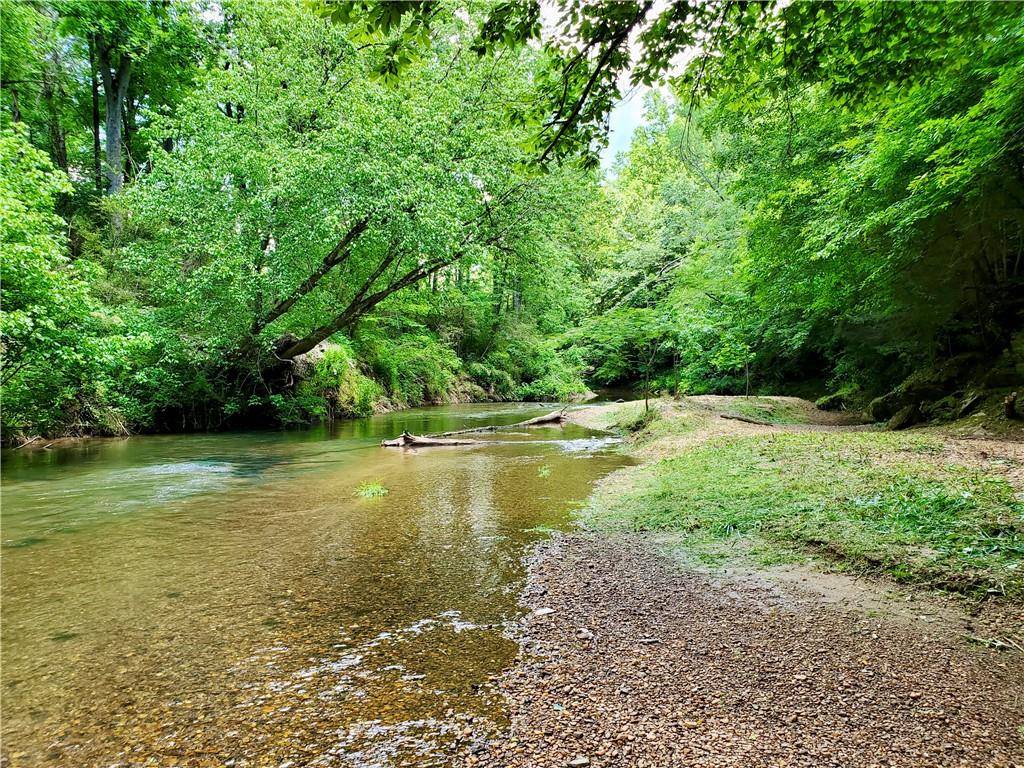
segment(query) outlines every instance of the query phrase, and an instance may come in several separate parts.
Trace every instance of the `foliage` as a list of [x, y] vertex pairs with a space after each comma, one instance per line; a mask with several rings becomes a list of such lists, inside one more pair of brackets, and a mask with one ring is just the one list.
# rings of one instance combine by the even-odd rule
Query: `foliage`
[[37, 430], [75, 430], [84, 422], [100, 423], [108, 430], [120, 430], [122, 417], [110, 410], [107, 397], [123, 372], [122, 356], [130, 350], [144, 349], [150, 341], [144, 332], [109, 338], [102, 332], [120, 320], [105, 313], [89, 293], [88, 281], [101, 274], [95, 266], [73, 262], [68, 258], [64, 221], [54, 212], [55, 198], [70, 191], [68, 176], [54, 168], [45, 153], [27, 144], [24, 126], [16, 125], [0, 130], [0, 164], [6, 169], [0, 182], [0, 231], [2, 235], [2, 293], [0, 297], [0, 346], [3, 355], [4, 423], [17, 433], [28, 434]]
[[[216, 4], [73, 0], [21, 3], [2, 0], [5, 271], [3, 288], [4, 434], [210, 428], [239, 424], [290, 423], [463, 398], [569, 399], [593, 385], [641, 381], [646, 391], [737, 393], [791, 386], [847, 388], [868, 399], [943, 357], [967, 357], [976, 368], [1004, 354], [1024, 323], [1024, 163], [1024, 25], [1014, 4], [616, 3], [553, 2], [543, 18], [538, 4], [356, 3], [236, 0]], [[604, 185], [592, 169], [622, 85], [665, 82], [679, 54], [696, 49], [667, 93], [648, 96], [647, 121]]]
[[[1023, 71], [1024, 31], [1017, 13], [987, 4], [974, 5], [963, 23], [953, 23], [949, 6], [908, 4], [888, 13], [872, 3], [819, 9], [842, 33], [827, 43], [818, 38], [813, 6], [787, 7], [762, 31], [727, 45], [705, 73], [715, 99], [696, 110], [681, 84], [676, 105], [654, 98], [648, 105], [649, 126], [638, 132], [608, 192], [616, 216], [599, 285], [598, 314], [569, 341], [596, 365], [597, 380], [641, 378], [628, 350], [646, 341], [658, 321], [665, 328], [661, 383], [682, 392], [739, 393], [809, 379], [870, 393], [883, 392], [938, 358], [967, 355], [980, 366], [1002, 354], [1024, 322], [1024, 264], [1020, 253], [1024, 219]], [[898, 88], [882, 75], [892, 67], [903, 67], [911, 39], [924, 49], [945, 51], [913, 72], [913, 86]], [[804, 28], [820, 48], [780, 52], [777, 40]], [[867, 33], [884, 36], [885, 47], [865, 44]], [[638, 308], [652, 320], [624, 322]], [[684, 81], [695, 86], [693, 65]]]
[[350, 416], [370, 416], [380, 404], [385, 391], [378, 382], [362, 373], [351, 349], [345, 345], [336, 345], [326, 349], [322, 357], [313, 364], [313, 373], [301, 380], [298, 386], [295, 401], [304, 411], [298, 421], [308, 421], [310, 417], [325, 419]]
[[[4, 433], [207, 428], [246, 423], [292, 423], [485, 394], [471, 377], [497, 397], [568, 397], [585, 387], [545, 338], [585, 311], [583, 296], [562, 291], [548, 279], [571, 280], [578, 270], [574, 247], [585, 237], [567, 214], [598, 194], [595, 178], [570, 166], [542, 177], [524, 169], [523, 130], [507, 121], [502, 105], [530, 99], [536, 54], [491, 63], [466, 54], [472, 25], [450, 15], [433, 27], [447, 32], [426, 45], [400, 81], [380, 80], [381, 52], [358, 19], [333, 25], [297, 2], [276, 5], [234, 0], [210, 17], [191, 4], [57, 2], [16, 9], [3, 37], [4, 53], [23, 53], [26, 79], [35, 78], [56, 50], [65, 69], [87, 75], [66, 80], [60, 123], [66, 156], [51, 142], [54, 116], [46, 110], [12, 109], [6, 116], [18, 132], [70, 169], [70, 177], [52, 175], [38, 150], [19, 154], [25, 170], [4, 189], [10, 215], [24, 219], [11, 240], [31, 241], [5, 269], [4, 370], [21, 381], [5, 390]], [[111, 71], [132, 75], [123, 110], [129, 174], [124, 189], [98, 202], [88, 106], [95, 94], [88, 76], [99, 46]], [[100, 110], [110, 117], [112, 80], [99, 78]], [[397, 27], [374, 39], [390, 44], [405, 38]], [[19, 368], [23, 354], [38, 362]]]

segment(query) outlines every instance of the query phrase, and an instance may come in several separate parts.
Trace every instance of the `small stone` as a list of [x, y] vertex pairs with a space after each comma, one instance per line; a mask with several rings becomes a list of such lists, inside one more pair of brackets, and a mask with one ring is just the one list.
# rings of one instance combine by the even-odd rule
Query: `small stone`
[[580, 768], [584, 766], [589, 766], [590, 762], [589, 758], [583, 755], [578, 755], [568, 762], [567, 765], [570, 768]]

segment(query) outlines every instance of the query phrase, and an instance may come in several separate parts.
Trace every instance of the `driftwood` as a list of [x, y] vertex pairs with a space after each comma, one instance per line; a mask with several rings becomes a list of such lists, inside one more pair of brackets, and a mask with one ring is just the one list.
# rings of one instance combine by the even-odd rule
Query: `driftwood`
[[398, 438], [391, 440], [382, 440], [381, 445], [387, 447], [424, 447], [454, 445], [468, 445], [480, 443], [484, 441], [474, 440], [450, 439], [427, 436], [419, 436], [411, 434], [407, 432], [403, 432]]
[[432, 438], [442, 438], [455, 435], [494, 432], [500, 430], [564, 423], [567, 419], [564, 408], [545, 415], [508, 425], [489, 425], [428, 435]]
[[391, 440], [382, 440], [381, 445], [387, 447], [424, 447], [454, 445], [465, 445], [480, 444], [481, 440], [451, 438], [457, 435], [476, 434], [494, 432], [499, 430], [529, 427], [563, 423], [566, 419], [565, 408], [558, 411], [509, 425], [492, 425], [420, 436], [404, 432], [398, 438]]
[[720, 417], [724, 419], [734, 420], [747, 423], [764, 426], [775, 426], [770, 422], [756, 419], [736, 414], [720, 414]]

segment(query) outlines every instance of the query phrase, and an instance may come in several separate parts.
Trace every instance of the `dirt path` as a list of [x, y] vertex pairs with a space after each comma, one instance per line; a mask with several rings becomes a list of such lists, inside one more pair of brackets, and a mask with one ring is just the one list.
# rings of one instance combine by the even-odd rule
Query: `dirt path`
[[567, 535], [543, 546], [536, 555], [525, 601], [534, 611], [524, 629], [522, 663], [500, 683], [512, 707], [512, 729], [488, 750], [469, 757], [469, 764], [513, 766], [1024, 766], [1024, 664], [1020, 655], [970, 645], [942, 628], [929, 632], [903, 622], [882, 620], [776, 588], [756, 579], [722, 579], [690, 569], [656, 553], [642, 536]]

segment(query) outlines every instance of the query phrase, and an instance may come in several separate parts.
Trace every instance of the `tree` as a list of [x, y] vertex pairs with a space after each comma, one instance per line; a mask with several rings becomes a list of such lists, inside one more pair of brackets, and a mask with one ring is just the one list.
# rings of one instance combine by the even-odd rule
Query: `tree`
[[137, 112], [149, 97], [154, 99], [154, 108], [170, 109], [180, 95], [182, 80], [188, 81], [193, 75], [192, 61], [199, 43], [197, 14], [191, 3], [168, 3], [157, 0], [110, 0], [106, 3], [87, 0], [60, 0], [54, 5], [62, 21], [62, 30], [74, 40], [80, 41], [88, 57], [91, 96], [95, 99], [91, 114], [92, 134], [98, 146], [98, 96], [91, 78], [97, 76], [103, 92], [103, 135], [105, 146], [103, 169], [109, 195], [120, 191], [125, 181], [126, 160], [138, 167], [142, 158], [128, 153], [138, 128]]

